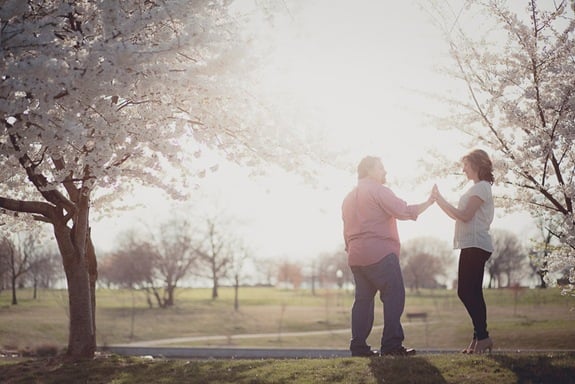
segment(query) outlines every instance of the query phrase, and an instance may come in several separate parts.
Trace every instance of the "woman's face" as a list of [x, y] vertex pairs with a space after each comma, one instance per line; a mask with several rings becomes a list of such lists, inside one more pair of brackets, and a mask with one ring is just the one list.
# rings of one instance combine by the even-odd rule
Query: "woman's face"
[[477, 180], [478, 178], [478, 174], [477, 170], [475, 170], [471, 163], [467, 160], [463, 160], [463, 172], [467, 177], [470, 180]]

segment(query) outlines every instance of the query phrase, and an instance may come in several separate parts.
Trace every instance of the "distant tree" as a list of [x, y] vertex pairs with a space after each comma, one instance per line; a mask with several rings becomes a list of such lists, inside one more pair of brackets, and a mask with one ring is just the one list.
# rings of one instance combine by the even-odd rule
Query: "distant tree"
[[18, 305], [17, 294], [17, 290], [19, 281], [28, 271], [30, 267], [30, 258], [31, 254], [30, 249], [30, 243], [34, 239], [19, 233], [13, 236], [5, 236], [0, 240], [1, 244], [0, 247], [7, 256], [6, 260], [8, 265], [12, 295], [12, 305]]
[[501, 275], [502, 273], [501, 268], [501, 264], [498, 259], [498, 255], [501, 253], [495, 253], [497, 254], [492, 254], [485, 267], [487, 271], [489, 276], [488, 287], [489, 288], [501, 287]]
[[196, 233], [200, 236], [193, 241], [193, 250], [199, 260], [201, 268], [207, 271], [208, 277], [212, 283], [212, 299], [217, 299], [219, 295], [218, 290], [221, 279], [227, 277], [233, 259], [234, 249], [237, 244], [233, 234], [230, 233], [231, 229], [227, 228], [217, 216], [206, 218], [204, 222], [205, 226]]
[[140, 290], [145, 291], [147, 303], [149, 308], [153, 308], [153, 289], [154, 280], [153, 276], [154, 260], [154, 255], [147, 242], [143, 241], [133, 230], [128, 230], [119, 236], [117, 248], [101, 260], [99, 271], [99, 281], [110, 286], [117, 286], [131, 290], [132, 296], [132, 304], [129, 339], [132, 340], [134, 336], [136, 318], [135, 291]]
[[153, 306], [151, 298], [155, 299], [159, 308], [167, 308], [174, 305], [175, 291], [179, 283], [190, 274], [192, 268], [196, 266], [197, 256], [193, 251], [190, 233], [191, 227], [188, 222], [178, 219], [174, 219], [159, 225], [157, 231], [137, 234], [135, 230], [130, 230], [120, 235], [120, 240], [117, 249], [111, 252], [101, 263], [102, 281], [131, 289], [142, 289], [148, 294], [148, 306]]
[[175, 218], [165, 223], [160, 225], [158, 232], [150, 235], [151, 241], [146, 243], [149, 248], [148, 252], [152, 253], [153, 267], [153, 275], [149, 285], [157, 301], [158, 305], [162, 308], [170, 307], [174, 305], [174, 294], [178, 285], [184, 278], [188, 276], [193, 268], [197, 268], [198, 264], [198, 255], [194, 249], [192, 237], [191, 233], [194, 229], [187, 220]]
[[239, 310], [239, 292], [241, 280], [246, 266], [246, 262], [250, 259], [250, 251], [244, 246], [238, 246], [234, 248], [231, 254], [231, 257], [229, 265], [229, 271], [233, 282], [234, 292], [234, 310], [237, 311]]
[[418, 237], [405, 242], [403, 246], [400, 260], [402, 267], [403, 276], [405, 285], [409, 287], [413, 290], [418, 291], [422, 288], [437, 288], [441, 284], [437, 281], [441, 277], [446, 277], [448, 267], [453, 261], [453, 249], [446, 243], [438, 239], [430, 237]]
[[[40, 253], [40, 240], [39, 233], [35, 232], [23, 232], [8, 236], [4, 236], [0, 241], [0, 252], [3, 256], [2, 260], [2, 264], [8, 272], [12, 294], [12, 305], [18, 305], [17, 288], [25, 285], [27, 277], [39, 270], [41, 266], [48, 268], [47, 262], [43, 261], [43, 257]], [[36, 299], [36, 292], [37, 282], [32, 278], [34, 290], [33, 294]]]
[[493, 240], [494, 251], [485, 265], [489, 275], [489, 282], [488, 287], [493, 288], [495, 284], [499, 287], [503, 287], [503, 277], [505, 278], [506, 286], [510, 287], [515, 284], [518, 284], [523, 276], [524, 268], [524, 263], [527, 257], [526, 252], [517, 235], [507, 230], [494, 229], [491, 232]]
[[39, 250], [31, 262], [28, 275], [34, 289], [34, 298], [36, 298], [37, 294], [36, 292], [37, 288], [52, 288], [57, 280], [63, 277], [61, 269], [62, 270], [59, 252], [52, 248], [43, 246]]
[[33, 288], [33, 298], [37, 299], [37, 291], [39, 287], [47, 288], [51, 286], [52, 282], [58, 277], [58, 265], [60, 264], [59, 253], [52, 247], [48, 244], [48, 240], [45, 232], [39, 226], [31, 227], [29, 231], [23, 234], [20, 243], [21, 252], [26, 256], [28, 267], [23, 279], [30, 283]]
[[5, 242], [3, 240], [4, 236], [0, 236], [0, 294], [8, 285], [7, 281], [9, 270], [9, 254], [10, 250], [6, 246]]
[[277, 279], [279, 284], [290, 285], [295, 289], [299, 289], [303, 281], [302, 265], [288, 261], [284, 261], [279, 264], [278, 271], [278, 275]]
[[99, 270], [99, 280], [103, 283], [109, 286], [113, 285], [125, 288], [134, 289], [145, 288], [149, 282], [153, 281], [154, 256], [147, 242], [142, 239], [132, 230], [128, 230], [118, 236], [117, 247], [101, 260]]
[[342, 250], [332, 252], [325, 252], [320, 254], [315, 262], [318, 281], [321, 286], [336, 284], [338, 284], [337, 277], [337, 270], [341, 271], [342, 275], [341, 281], [342, 285], [353, 281], [353, 277], [347, 262], [347, 254]]
[[555, 247], [553, 243], [554, 237], [551, 231], [546, 228], [542, 219], [538, 220], [538, 228], [540, 232], [540, 239], [533, 239], [533, 246], [529, 253], [529, 265], [534, 274], [538, 277], [540, 288], [547, 288], [547, 278], [549, 270], [549, 259]]
[[482, 145], [490, 149], [496, 168], [496, 184], [510, 187], [498, 196], [498, 203], [511, 209], [525, 209], [535, 217], [546, 217], [553, 226], [548, 229], [561, 243], [549, 260], [549, 267], [575, 269], [575, 228], [574, 215], [575, 179], [572, 174], [575, 167], [575, 141], [572, 136], [575, 129], [575, 85], [573, 81], [575, 45], [575, 22], [573, 2], [568, 0], [519, 2], [491, 0], [483, 1], [476, 0], [466, 1], [453, 10], [448, 2], [429, 0], [431, 14], [445, 36], [455, 68], [449, 73], [465, 87], [468, 98], [454, 92], [455, 97], [445, 96], [454, 108], [451, 115], [439, 122], [441, 126], [461, 130], [470, 137], [470, 146]]
[[278, 275], [278, 269], [279, 265], [276, 259], [271, 258], [267, 257], [259, 257], [254, 260], [254, 268], [256, 273], [258, 277], [257, 279], [259, 284], [268, 286], [272, 286], [276, 283]]

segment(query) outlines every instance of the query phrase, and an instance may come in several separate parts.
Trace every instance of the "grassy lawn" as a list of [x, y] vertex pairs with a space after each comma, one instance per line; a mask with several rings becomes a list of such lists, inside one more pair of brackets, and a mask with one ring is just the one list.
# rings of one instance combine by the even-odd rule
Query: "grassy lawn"
[[[233, 310], [233, 289], [222, 288], [218, 300], [210, 300], [210, 289], [177, 289], [176, 306], [168, 309], [148, 308], [143, 293], [124, 290], [99, 290], [97, 296], [98, 345], [102, 346], [150, 340], [220, 335], [229, 336], [224, 340], [177, 342], [157, 346], [227, 346], [347, 348], [349, 340], [349, 313], [354, 294], [349, 291], [318, 291], [315, 296], [308, 291], [296, 291], [257, 287], [240, 289], [240, 311]], [[488, 309], [488, 324], [496, 349], [508, 350], [551, 349], [575, 349], [575, 298], [561, 295], [557, 289], [537, 290], [525, 290], [516, 295], [512, 290], [485, 290]], [[32, 349], [45, 344], [64, 347], [67, 342], [67, 291], [40, 291], [38, 300], [32, 300], [30, 290], [18, 291], [19, 305], [11, 306], [9, 292], [1, 292], [0, 297], [0, 349]], [[455, 292], [450, 290], [436, 290], [407, 294], [405, 314], [413, 312], [427, 312], [427, 321], [403, 319], [407, 345], [421, 349], [459, 349], [468, 343], [471, 333], [471, 325], [466, 313]], [[370, 338], [370, 343], [377, 349], [381, 332], [381, 305], [377, 304], [376, 328]], [[290, 332], [329, 331], [326, 335], [290, 336]], [[244, 339], [235, 336], [246, 334], [265, 334], [260, 338], [251, 337]]]
[[404, 383], [437, 384], [456, 383], [472, 383], [476, 384], [547, 383], [559, 384], [575, 382], [575, 354], [537, 354], [519, 355], [497, 354], [489, 356], [471, 356], [455, 354], [446, 354], [404, 358], [394, 357], [365, 359], [361, 358], [267, 360], [152, 360], [114, 356], [87, 361], [67, 362], [56, 359], [36, 359], [7, 363], [0, 361], [0, 381], [5, 384], [52, 383], [108, 383], [119, 384], [154, 383], [234, 383], [238, 384], [293, 383], [353, 383], [357, 384]]
[[[461, 383], [575, 383], [575, 355], [571, 352], [536, 352], [532, 350], [575, 350], [575, 299], [560, 295], [557, 289], [513, 291], [502, 290], [485, 290], [488, 307], [489, 329], [496, 344], [494, 354], [487, 356], [467, 356], [456, 353], [419, 355], [411, 358], [356, 358], [261, 360], [151, 360], [110, 355], [103, 355], [91, 361], [67, 362], [60, 357], [0, 358], [0, 383], [182, 383]], [[314, 296], [308, 291], [279, 290], [274, 288], [241, 288], [239, 312], [233, 310], [233, 289], [222, 288], [218, 300], [210, 300], [210, 289], [178, 289], [175, 307], [167, 309], [148, 308], [143, 293], [123, 290], [99, 290], [97, 310], [98, 342], [100, 346], [152, 340], [221, 335], [229, 336], [222, 340], [183, 342], [166, 342], [156, 346], [248, 346], [274, 348], [290, 347], [297, 348], [311, 347], [347, 349], [349, 338], [349, 312], [353, 299], [352, 291], [320, 291]], [[39, 351], [51, 346], [61, 350], [67, 344], [67, 293], [63, 291], [40, 291], [38, 300], [32, 300], [30, 290], [18, 291], [19, 305], [11, 306], [9, 292], [0, 292], [0, 350]], [[454, 291], [439, 290], [408, 293], [405, 313], [427, 312], [427, 321], [403, 319], [406, 336], [405, 344], [420, 349], [459, 349], [468, 343], [472, 329], [466, 314]], [[381, 314], [369, 342], [377, 349], [381, 330]], [[294, 335], [290, 332], [329, 331], [325, 334]], [[258, 337], [241, 338], [237, 335], [264, 334]]]

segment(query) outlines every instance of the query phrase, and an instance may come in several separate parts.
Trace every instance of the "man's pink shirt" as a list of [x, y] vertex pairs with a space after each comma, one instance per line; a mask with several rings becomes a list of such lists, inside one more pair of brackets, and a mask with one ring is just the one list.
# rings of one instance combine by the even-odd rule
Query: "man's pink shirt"
[[416, 220], [418, 216], [418, 210], [416, 205], [409, 205], [404, 201], [396, 196], [389, 188], [370, 178], [364, 178], [359, 180], [357, 185], [345, 198], [342, 205], [342, 215], [344, 227], [344, 237], [349, 266], [364, 266], [373, 264], [378, 262], [386, 256], [393, 253], [399, 256], [400, 252], [400, 243], [396, 220]]

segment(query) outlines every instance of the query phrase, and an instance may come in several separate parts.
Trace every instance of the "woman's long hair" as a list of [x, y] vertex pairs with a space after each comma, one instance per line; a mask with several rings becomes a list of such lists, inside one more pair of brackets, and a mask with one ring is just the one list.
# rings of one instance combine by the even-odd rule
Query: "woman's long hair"
[[476, 170], [477, 170], [479, 179], [489, 182], [491, 185], [494, 182], [493, 169], [492, 163], [488, 155], [485, 151], [479, 149], [475, 149], [466, 155], [461, 159], [468, 161], [471, 166]]

